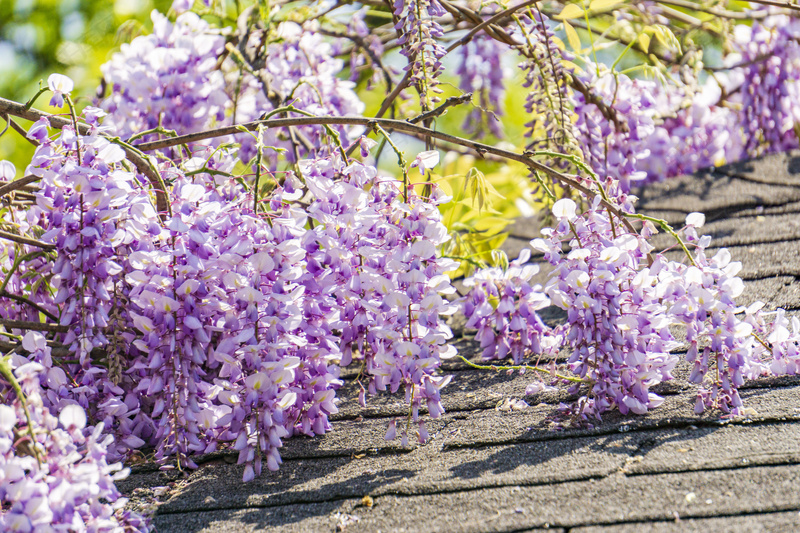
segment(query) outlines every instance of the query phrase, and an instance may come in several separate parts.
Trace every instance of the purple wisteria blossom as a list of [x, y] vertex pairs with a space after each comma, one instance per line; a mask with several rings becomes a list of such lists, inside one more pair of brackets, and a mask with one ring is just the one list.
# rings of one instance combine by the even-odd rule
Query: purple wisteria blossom
[[[670, 378], [677, 360], [670, 352], [676, 345], [669, 332], [666, 309], [652, 283], [655, 273], [651, 267], [640, 267], [651, 247], [642, 236], [627, 232], [618, 221], [612, 221], [596, 201], [586, 213], [577, 214], [573, 200], [562, 199], [554, 205], [553, 211], [558, 220], [558, 227], [543, 231], [545, 238], [534, 240], [532, 244], [554, 267], [544, 291], [554, 304], [567, 312], [567, 321], [560, 333], [571, 353], [568, 363], [571, 372], [588, 382], [589, 392], [578, 403], [578, 415], [582, 418], [598, 415], [615, 405], [623, 413], [632, 412], [640, 414], [660, 404], [664, 400], [649, 390], [654, 385]], [[569, 242], [569, 251], [564, 253], [561, 246]]]
[[483, 349], [483, 360], [504, 359], [509, 355], [517, 366], [529, 353], [544, 354], [558, 349], [556, 339], [536, 312], [551, 304], [540, 284], [530, 285], [530, 278], [539, 272], [538, 265], [526, 263], [530, 257], [530, 249], [525, 249], [505, 270], [495, 267], [478, 271], [474, 276], [465, 280], [464, 285], [471, 288], [462, 307], [467, 320], [466, 327], [477, 329], [476, 338]]
[[800, 45], [800, 20], [783, 16], [775, 16], [760, 22], [754, 22], [752, 27], [737, 25], [734, 36], [734, 53], [727, 58], [728, 65], [745, 64], [731, 75], [731, 91], [736, 91], [733, 101], [741, 105], [736, 123], [742, 128], [745, 153], [751, 156], [777, 151], [784, 151], [798, 147], [797, 125], [800, 120]]
[[[226, 91], [223, 73], [215, 66], [224, 50], [225, 38], [197, 15], [191, 12], [182, 13], [175, 22], [171, 22], [163, 15], [153, 10], [153, 34], [138, 37], [128, 44], [123, 44], [119, 52], [101, 67], [105, 83], [110, 87], [112, 93], [99, 104], [108, 114], [103, 125], [114, 127], [119, 137], [128, 138], [135, 134], [159, 127], [181, 134], [195, 132], [224, 122], [227, 108], [233, 105]], [[143, 140], [155, 140], [157, 135], [146, 135]], [[178, 157], [177, 148], [169, 152]]]
[[460, 78], [459, 87], [466, 92], [472, 92], [477, 98], [476, 107], [469, 112], [463, 126], [466, 132], [473, 133], [479, 138], [488, 133], [497, 137], [502, 137], [502, 130], [499, 118], [503, 113], [503, 101], [505, 97], [505, 88], [504, 79], [510, 75], [502, 65], [501, 58], [504, 50], [502, 45], [492, 38], [481, 36], [462, 46], [460, 50], [461, 59], [457, 72]]
[[[272, 111], [289, 106], [315, 116], [361, 115], [365, 107], [354, 91], [355, 83], [337, 78], [344, 65], [343, 61], [334, 57], [335, 48], [318, 33], [309, 30], [314, 26], [306, 27], [292, 22], [278, 24], [276, 41], [268, 44], [263, 54], [267, 59], [257, 77], [245, 71], [238, 94], [234, 95], [236, 103], [234, 122], [254, 121], [264, 116], [298, 116], [292, 113], [273, 115]], [[283, 159], [296, 162], [297, 157], [308, 158], [332, 153], [334, 142], [322, 126], [306, 126], [287, 130], [283, 128], [266, 130], [261, 136], [261, 144], [269, 148], [264, 150], [264, 157], [274, 165], [279, 155], [275, 149], [283, 151]], [[242, 135], [239, 157], [244, 163], [256, 156], [257, 143], [253, 137]], [[356, 132], [343, 126], [332, 126], [343, 144]], [[251, 33], [248, 45], [257, 48], [262, 39], [266, 38], [262, 29]], [[238, 68], [233, 61], [224, 64], [224, 69], [231, 74]], [[264, 79], [268, 80], [269, 90], [265, 89]]]
[[441, 60], [446, 53], [446, 49], [438, 39], [445, 33], [436, 18], [447, 13], [437, 0], [394, 0], [394, 15], [399, 21], [395, 27], [400, 33], [399, 43], [402, 47], [401, 53], [406, 57], [409, 63], [405, 68], [411, 73], [410, 81], [417, 88], [423, 110], [430, 109], [438, 99], [437, 94], [442, 93], [438, 86], [438, 78], [443, 70]]
[[31, 331], [23, 338], [23, 345], [30, 354], [28, 358], [17, 355], [5, 358], [0, 364], [13, 373], [13, 378], [25, 398], [19, 396], [6, 377], [0, 377], [0, 392], [6, 400], [0, 409], [0, 529], [7, 531], [51, 531], [57, 529], [77, 531], [107, 531], [120, 530], [144, 533], [151, 530], [145, 518], [123, 508], [126, 502], [113, 483], [128, 476], [128, 471], [119, 464], [107, 462], [107, 449], [113, 440], [112, 436], [105, 433], [102, 421], [94, 427], [87, 425], [87, 416], [82, 407], [65, 398], [55, 405], [41, 395], [45, 387], [51, 393], [58, 382], [63, 387], [67, 381], [63, 371], [54, 365], [43, 335]]

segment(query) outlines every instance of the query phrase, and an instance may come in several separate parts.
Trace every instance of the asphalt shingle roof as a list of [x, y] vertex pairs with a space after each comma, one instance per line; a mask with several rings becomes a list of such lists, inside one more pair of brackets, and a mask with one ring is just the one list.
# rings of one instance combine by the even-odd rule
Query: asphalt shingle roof
[[[675, 380], [658, 386], [665, 404], [639, 417], [608, 413], [595, 428], [554, 431], [549, 421], [567, 391], [544, 393], [525, 399], [531, 406], [521, 410], [503, 409], [504, 400], [523, 398], [530, 377], [474, 370], [461, 363], [448, 362], [443, 369], [455, 377], [442, 394], [447, 414], [427, 424], [432, 440], [406, 449], [383, 438], [389, 420], [407, 413], [400, 397], [383, 396], [369, 399], [367, 409], [358, 408], [352, 375], [339, 393], [341, 412], [333, 418], [334, 430], [322, 438], [293, 438], [284, 443], [282, 467], [245, 484], [234, 454], [218, 453], [205, 457], [199, 469], [184, 477], [142, 466], [119, 485], [141, 503], [166, 486], [154, 523], [162, 532], [263, 531], [431, 532], [546, 531], [593, 533], [700, 531], [800, 531], [800, 378], [788, 377], [747, 383], [741, 393], [750, 415], [721, 422], [718, 411], [694, 415], [694, 387], [687, 382], [688, 364], [678, 367]], [[796, 315], [800, 309], [800, 152], [772, 156], [654, 185], [640, 192], [639, 210], [679, 225], [690, 211], [705, 211], [708, 221], [702, 232], [713, 235], [712, 247], [729, 247], [734, 259], [742, 262], [746, 287], [742, 304], [762, 299], [770, 310], [781, 306]], [[511, 258], [538, 233], [534, 222], [519, 221], [507, 246]], [[479, 353], [470, 341], [458, 340], [460, 351], [478, 361]], [[670, 247], [669, 239], [659, 236], [653, 243], [660, 248]]]

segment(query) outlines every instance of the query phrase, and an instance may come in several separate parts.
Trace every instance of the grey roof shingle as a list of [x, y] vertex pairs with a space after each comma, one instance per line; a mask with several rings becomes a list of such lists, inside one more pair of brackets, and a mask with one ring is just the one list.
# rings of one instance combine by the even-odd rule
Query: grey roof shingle
[[[609, 413], [595, 428], [554, 431], [548, 421], [560, 402], [569, 398], [565, 390], [526, 398], [531, 407], [509, 412], [497, 408], [504, 398], [522, 398], [530, 377], [472, 370], [461, 363], [448, 362], [443, 368], [456, 377], [442, 396], [447, 413], [428, 425], [432, 441], [406, 449], [383, 439], [387, 422], [406, 413], [401, 397], [371, 398], [366, 409], [357, 407], [355, 382], [349, 377], [339, 395], [343, 400], [331, 433], [318, 439], [294, 438], [285, 443], [282, 468], [243, 485], [234, 454], [218, 453], [205, 458], [199, 469], [184, 478], [140, 466], [120, 487], [138, 500], [150, 494], [149, 487], [171, 484], [154, 520], [160, 531], [423, 531], [562, 531], [592, 533], [699, 531], [792, 531], [800, 528], [800, 378], [791, 377], [747, 383], [741, 394], [751, 415], [721, 422], [718, 413], [693, 414], [694, 389], [686, 380], [688, 364], [678, 366], [675, 380], [658, 386], [665, 404], [639, 417]], [[769, 308], [783, 307], [793, 314], [800, 312], [800, 154], [777, 155], [651, 186], [641, 192], [639, 210], [680, 224], [689, 211], [706, 211], [709, 224], [703, 229], [715, 237], [712, 247], [728, 246], [735, 260], [742, 261], [746, 288], [742, 303], [763, 299]], [[507, 247], [511, 257], [537, 234], [533, 225], [520, 221], [515, 226]], [[477, 350], [466, 341], [458, 341], [463, 353], [477, 356]], [[670, 245], [662, 236], [653, 241], [660, 249]]]

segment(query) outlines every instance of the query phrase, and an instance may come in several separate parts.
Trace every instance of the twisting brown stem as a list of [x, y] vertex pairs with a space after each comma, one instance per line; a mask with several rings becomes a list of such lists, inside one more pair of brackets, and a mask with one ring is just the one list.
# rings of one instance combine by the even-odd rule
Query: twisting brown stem
[[30, 306], [54, 321], [58, 321], [58, 318], [43, 307], [29, 299], [22, 296], [15, 294], [7, 292], [9, 291], [2, 290], [0, 293], [0, 298], [6, 298], [20, 302]]
[[22, 244], [30, 245], [36, 247], [46, 250], [54, 250], [56, 246], [39, 241], [4, 231], [0, 230], [0, 239], [4, 239], [8, 240]]
[[791, 2], [785, 1], [763, 0], [749, 0], [753, 3], [770, 6], [786, 8], [787, 9], [796, 10], [800, 11], [800, 5]]
[[7, 183], [4, 185], [0, 186], [0, 197], [1, 197], [11, 192], [22, 189], [26, 185], [39, 180], [41, 177], [33, 175], [29, 175], [14, 181]]
[[69, 331], [69, 327], [56, 324], [52, 324], [29, 321], [16, 320], [0, 319], [0, 326], [10, 329], [56, 332], [65, 333]]
[[242, 128], [253, 131], [260, 125], [265, 128], [312, 125], [361, 125], [372, 131], [378, 124], [388, 131], [396, 131], [414, 135], [426, 136], [469, 148], [480, 155], [491, 154], [524, 164], [534, 171], [542, 172], [563, 185], [571, 187], [584, 193], [590, 198], [601, 195], [601, 204], [619, 218], [631, 233], [637, 232], [617, 206], [602, 198], [601, 193], [588, 187], [571, 177], [534, 160], [526, 153], [518, 153], [435, 130], [400, 120], [354, 116], [346, 116], [326, 117], [296, 117], [273, 119], [251, 122], [199, 132], [168, 139], [164, 139], [136, 145], [142, 152], [169, 147], [179, 144], [196, 142], [207, 139], [240, 133]]
[[[166, 189], [159, 173], [148, 161], [128, 145], [124, 143], [118, 143], [126, 153], [127, 158], [137, 169], [140, 173], [147, 177], [156, 193], [158, 212], [165, 213], [170, 211], [169, 203]], [[24, 104], [0, 98], [0, 114], [12, 115], [26, 120], [37, 121], [42, 118], [46, 118], [52, 127], [60, 129], [67, 125], [72, 125], [72, 120], [50, 114], [33, 108], [27, 108]], [[77, 127], [81, 135], [88, 135], [91, 129], [88, 125], [78, 123]]]

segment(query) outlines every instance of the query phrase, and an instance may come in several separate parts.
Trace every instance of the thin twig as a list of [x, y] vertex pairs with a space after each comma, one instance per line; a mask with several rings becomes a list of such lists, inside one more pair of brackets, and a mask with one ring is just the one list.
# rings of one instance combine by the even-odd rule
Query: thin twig
[[23, 244], [34, 246], [46, 250], [54, 250], [56, 245], [49, 244], [33, 239], [25, 237], [4, 231], [0, 230], [0, 238]]
[[762, 19], [775, 14], [768, 11], [752, 12], [738, 11], [734, 11], [723, 9], [718, 9], [714, 7], [705, 7], [702, 5], [691, 1], [683, 0], [655, 0], [657, 3], [670, 5], [713, 15], [717, 17], [738, 20], [755, 20]]
[[52, 320], [57, 322], [58, 318], [57, 317], [40, 305], [25, 297], [2, 290], [4, 291], [0, 291], [0, 298], [4, 297], [10, 299], [23, 303], [32, 307]]
[[435, 118], [445, 113], [448, 108], [463, 104], [471, 100], [473, 93], [465, 93], [465, 94], [447, 98], [442, 104], [431, 110], [409, 119], [407, 119], [407, 122], [414, 124]]
[[13, 191], [22, 189], [26, 185], [41, 179], [41, 177], [33, 175], [29, 175], [14, 181], [12, 181], [1, 186], [0, 187], [0, 197], [1, 197]]
[[4, 326], [8, 329], [15, 329], [39, 331], [65, 333], [69, 331], [69, 327], [56, 324], [42, 323], [40, 322], [4, 319], [0, 319], [0, 326]]
[[758, 4], [770, 6], [779, 7], [800, 11], [800, 5], [786, 1], [762, 0], [749, 0], [750, 2]]
[[[131, 148], [127, 143], [119, 142], [120, 147], [126, 152], [127, 159], [134, 164], [139, 172], [147, 177], [156, 193], [157, 208], [160, 213], [165, 213], [170, 211], [167, 191], [162, 179], [156, 168], [141, 155]], [[35, 122], [42, 118], [46, 118], [52, 127], [60, 129], [73, 123], [70, 119], [48, 114], [38, 109], [28, 108], [23, 104], [5, 99], [0, 97], [0, 114], [7, 114]], [[91, 127], [80, 122], [77, 126], [80, 134], [87, 135], [91, 132]], [[27, 139], [27, 135], [23, 129], [20, 133]], [[12, 129], [19, 127], [12, 122]]]
[[[534, 160], [529, 156], [438, 131], [401, 120], [355, 116], [321, 117], [293, 117], [251, 122], [213, 129], [168, 139], [164, 139], [135, 145], [140, 150], [147, 151], [174, 146], [178, 144], [195, 142], [216, 137], [230, 135], [241, 132], [243, 128], [253, 132], [260, 124], [266, 128], [274, 128], [291, 126], [340, 124], [345, 125], [363, 125], [369, 130], [374, 129], [375, 125], [380, 125], [386, 129], [400, 132], [427, 136], [469, 148], [481, 155], [488, 153], [525, 164], [532, 170], [537, 170], [559, 182], [582, 192], [591, 198], [602, 195], [599, 191], [592, 190], [575, 179]], [[631, 233], [636, 233], [635, 229], [626, 218], [626, 214], [616, 206], [601, 198], [601, 204], [617, 216]]]

